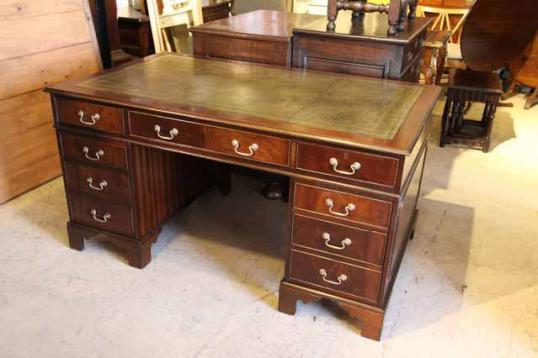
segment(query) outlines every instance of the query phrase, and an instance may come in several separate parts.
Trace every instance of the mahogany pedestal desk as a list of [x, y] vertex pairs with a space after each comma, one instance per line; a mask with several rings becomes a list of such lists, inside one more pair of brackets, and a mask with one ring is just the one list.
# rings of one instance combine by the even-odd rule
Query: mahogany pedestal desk
[[280, 224], [289, 227], [285, 275], [280, 285], [279, 311], [294, 315], [296, 300], [331, 299], [360, 321], [362, 335], [374, 339], [380, 339], [384, 313], [407, 241], [413, 234], [432, 108], [440, 92], [438, 88], [334, 74], [308, 73], [269, 66], [200, 59], [169, 54], [155, 56], [81, 80], [66, 82], [50, 88], [63, 170], [70, 219], [67, 225], [70, 247], [82, 251], [86, 239], [106, 240], [125, 251], [130, 265], [141, 268], [151, 261], [151, 245], [168, 219], [195, 197], [204, 183], [204, 163], [220, 162], [290, 176], [289, 220]]

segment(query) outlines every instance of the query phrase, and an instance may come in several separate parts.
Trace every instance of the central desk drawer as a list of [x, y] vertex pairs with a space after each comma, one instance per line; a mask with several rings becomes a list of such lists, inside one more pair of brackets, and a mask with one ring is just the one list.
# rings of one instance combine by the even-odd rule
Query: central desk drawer
[[94, 129], [117, 134], [123, 134], [124, 130], [123, 117], [123, 111], [119, 108], [100, 105], [82, 101], [63, 98], [57, 98], [57, 106], [59, 121], [65, 123]]
[[315, 172], [356, 181], [368, 182], [394, 188], [396, 179], [398, 166], [398, 159], [379, 155], [350, 150], [335, 148], [312, 144], [304, 143], [299, 143], [297, 154], [297, 169]]
[[385, 243], [386, 239], [386, 235], [373, 231], [365, 230], [315, 219], [295, 214], [293, 220], [293, 229], [292, 244], [309, 248], [325, 253], [331, 253], [331, 254], [378, 265], [382, 265]]
[[77, 222], [109, 231], [129, 235], [133, 234], [133, 228], [131, 208], [127, 206], [115, 204], [85, 195], [81, 194], [75, 194], [70, 191], [69, 196], [70, 205], [72, 213], [72, 219]]
[[295, 186], [295, 191], [294, 208], [316, 213], [333, 218], [385, 228], [389, 226], [392, 202], [380, 200], [343, 192], [297, 183]]
[[289, 165], [290, 140], [286, 139], [263, 135], [233, 130], [214, 127], [207, 127], [205, 132], [206, 136], [206, 148], [218, 152], [236, 157], [268, 163], [287, 166]]
[[204, 143], [204, 131], [203, 126], [194, 123], [176, 119], [136, 112], [129, 112], [129, 122], [130, 134], [134, 136], [152, 139], [179, 144], [187, 145], [202, 148]]
[[61, 140], [63, 152], [63, 156], [68, 159], [74, 159], [97, 165], [109, 166], [120, 169], [127, 169], [127, 151], [126, 144], [122, 142], [102, 139], [104, 140], [75, 136], [70, 134], [62, 133]]
[[127, 174], [115, 170], [84, 165], [71, 162], [65, 162], [64, 166], [65, 174], [65, 179], [68, 189], [81, 191], [99, 198], [124, 203], [129, 203], [130, 199], [129, 183]]
[[312, 285], [325, 291], [328, 290], [335, 291], [373, 302], [377, 302], [381, 273], [376, 271], [367, 269], [357, 266], [343, 263], [319, 256], [304, 253], [300, 251], [292, 250], [290, 256], [290, 279], [298, 282]]

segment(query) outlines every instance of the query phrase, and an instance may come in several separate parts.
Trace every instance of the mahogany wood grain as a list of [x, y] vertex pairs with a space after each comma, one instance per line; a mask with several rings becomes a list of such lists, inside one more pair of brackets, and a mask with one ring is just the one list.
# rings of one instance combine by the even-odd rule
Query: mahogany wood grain
[[128, 175], [120, 171], [92, 166], [80, 164], [73, 162], [66, 162], [64, 165], [64, 178], [67, 188], [74, 191], [79, 191], [111, 202], [120, 203], [129, 203], [131, 199], [129, 184]]
[[[191, 122], [161, 116], [151, 115], [139, 112], [130, 111], [128, 115], [129, 121], [129, 128], [131, 136], [153, 139], [166, 142], [187, 145], [202, 148], [204, 145], [204, 129], [201, 125]], [[169, 131], [177, 130], [176, 136]], [[155, 126], [160, 126], [158, 131]]]
[[124, 134], [123, 111], [119, 108], [99, 105], [91, 103], [62, 98], [58, 100], [57, 106], [59, 121], [69, 124], [117, 134]]
[[[386, 235], [381, 233], [333, 223], [295, 214], [293, 217], [293, 230], [292, 243], [295, 247], [303, 249], [308, 248], [315, 250], [323, 254], [329, 254], [378, 265], [382, 265], [383, 259]], [[330, 240], [327, 241], [323, 234], [329, 234]], [[349, 239], [349, 244], [344, 243], [345, 239]]]
[[[212, 150], [239, 158], [258, 161], [286, 166], [290, 165], [290, 141], [286, 139], [262, 135], [241, 131], [224, 129], [215, 127], [205, 127], [206, 148]], [[232, 143], [235, 140], [240, 144], [236, 151]], [[259, 149], [251, 151], [250, 146], [256, 144]], [[241, 155], [236, 152], [245, 153]]]
[[[417, 164], [422, 156], [417, 146], [424, 147], [432, 110], [439, 93], [438, 88], [424, 87], [418, 97], [404, 97], [412, 105], [392, 140], [365, 135], [347, 135], [344, 131], [331, 128], [312, 130], [311, 123], [295, 124], [281, 118], [259, 118], [245, 114], [240, 115], [227, 112], [225, 104], [211, 109], [196, 105], [180, 105], [171, 96], [166, 79], [151, 84], [148, 96], [126, 95], [129, 89], [115, 91], [97, 90], [72, 82], [53, 87], [53, 98], [66, 97], [93, 104], [121, 109], [123, 113], [137, 113], [126, 119], [126, 133], [116, 134], [73, 125], [61, 121], [56, 110], [55, 119], [63, 159], [64, 175], [68, 178], [71, 164], [95, 167], [99, 170], [114, 170], [129, 177], [130, 204], [123, 205], [67, 187], [70, 221], [68, 225], [70, 246], [81, 251], [86, 239], [109, 241], [126, 252], [130, 265], [142, 268], [151, 260], [151, 245], [156, 239], [164, 223], [214, 181], [212, 177], [226, 171], [219, 163], [216, 168], [204, 159], [290, 176], [288, 223], [289, 236], [285, 275], [280, 287], [279, 310], [293, 315], [297, 299], [307, 302], [323, 299], [329, 299], [361, 322], [361, 335], [374, 339], [380, 338], [384, 314], [406, 242], [414, 230], [416, 201], [419, 195], [421, 167]], [[361, 160], [366, 180], [349, 179], [347, 174], [330, 174], [331, 166], [317, 166], [332, 157], [338, 157], [339, 164], [350, 166], [354, 160]], [[190, 125], [183, 132], [178, 127], [177, 136], [189, 132], [189, 144], [155, 138], [154, 125], [159, 124], [166, 135], [178, 123]], [[270, 83], [281, 76], [294, 77], [300, 73], [259, 65], [255, 70], [272, 72]], [[233, 64], [226, 76], [242, 76], [252, 70], [251, 66]], [[109, 211], [116, 227], [97, 222], [89, 214], [94, 207], [99, 218]], [[322, 81], [353, 81], [356, 77], [316, 73]], [[104, 154], [96, 161], [85, 159], [80, 145], [88, 145], [91, 156], [102, 147]], [[405, 91], [414, 85], [394, 82], [382, 82], [388, 86], [395, 86]], [[314, 112], [309, 121], [318, 121], [325, 118], [326, 112]], [[158, 100], [151, 97], [156, 91], [168, 94], [168, 100]], [[356, 206], [347, 216], [339, 215], [349, 203]], [[350, 109], [360, 111], [361, 101], [346, 104]], [[188, 59], [196, 65], [205, 68], [209, 61]], [[229, 188], [225, 180], [218, 180], [226, 193]], [[337, 249], [347, 237], [351, 241], [341, 250]], [[294, 98], [292, 105], [304, 105], [301, 98]], [[325, 199], [333, 199], [332, 214]], [[222, 87], [226, 86], [226, 79], [221, 79]], [[309, 75], [300, 72], [301, 79]], [[245, 105], [242, 96], [238, 104]], [[136, 65], [145, 66], [145, 60]]]
[[[399, 162], [397, 158], [344, 149], [318, 145], [307, 143], [299, 143], [297, 147], [297, 162], [296, 167], [301, 170], [311, 171], [329, 175], [343, 179], [347, 179], [362, 182], [369, 182], [392, 188], [396, 186], [397, 173]], [[360, 168], [354, 171], [351, 167], [355, 163], [359, 163]], [[333, 158], [337, 160], [336, 168], [330, 162]], [[336, 170], [346, 172], [346, 174], [337, 172]]]
[[[389, 202], [374, 199], [364, 196], [355, 195], [333, 190], [331, 190], [299, 183], [295, 183], [295, 193], [294, 208], [321, 215], [332, 218], [334, 220], [342, 220], [348, 222], [353, 222], [380, 228], [388, 228], [391, 214], [392, 204]], [[345, 214], [347, 205], [352, 204], [356, 207], [355, 210], [350, 210], [346, 216], [340, 216], [331, 212], [329, 206], [326, 201], [328, 199], [332, 200], [334, 204], [333, 211], [338, 213]]]
[[[71, 213], [73, 221], [83, 224], [113, 232], [126, 235], [133, 235], [134, 231], [132, 213], [131, 207], [117, 204], [99, 199], [92, 196], [70, 192], [68, 198], [70, 203]], [[92, 214], [95, 209], [95, 216]], [[106, 217], [108, 213], [108, 220]], [[107, 222], [100, 222], [100, 220]]]
[[[362, 301], [371, 302], [377, 302], [381, 273], [371, 270], [333, 260], [320, 256], [308, 254], [297, 250], [292, 250], [290, 256], [290, 281], [307, 285], [324, 291], [335, 292], [346, 297], [351, 297]], [[324, 280], [320, 270], [326, 270], [326, 280], [336, 282], [331, 283]], [[340, 275], [345, 275], [347, 280], [340, 279], [341, 284], [338, 284]]]
[[[119, 169], [127, 169], [127, 151], [126, 144], [119, 141], [107, 139], [96, 139], [89, 137], [83, 137], [70, 134], [67, 132], [60, 133], [61, 141], [61, 145], [64, 157], [68, 159], [74, 159], [89, 164], [96, 164], [107, 167], [111, 167]], [[88, 148], [88, 156], [94, 159], [88, 159], [84, 151], [84, 147]], [[103, 155], [98, 155], [98, 151], [102, 151]]]

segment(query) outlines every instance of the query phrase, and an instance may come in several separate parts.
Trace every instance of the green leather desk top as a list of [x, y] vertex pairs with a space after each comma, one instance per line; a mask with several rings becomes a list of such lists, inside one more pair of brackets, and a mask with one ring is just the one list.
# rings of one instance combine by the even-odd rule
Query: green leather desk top
[[292, 70], [256, 64], [192, 58], [175, 54], [167, 54], [149, 57], [140, 62], [100, 73], [81, 80], [67, 81], [47, 89], [53, 93], [90, 99], [141, 110], [148, 110], [167, 115], [177, 115], [218, 124], [231, 125], [301, 139], [311, 139], [324, 142], [382, 150], [403, 154], [410, 153], [420, 133], [427, 124], [431, 111], [440, 92], [437, 87], [329, 73]]

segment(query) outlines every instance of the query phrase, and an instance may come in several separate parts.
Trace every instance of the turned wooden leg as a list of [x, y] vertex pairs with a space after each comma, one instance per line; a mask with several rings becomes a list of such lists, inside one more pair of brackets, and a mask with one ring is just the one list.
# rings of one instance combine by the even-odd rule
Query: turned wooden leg
[[336, 5], [337, 0], [330, 0], [328, 1], [327, 10], [327, 16], [328, 20], [327, 29], [328, 31], [332, 31], [336, 28], [335, 22], [338, 14], [337, 3]]

